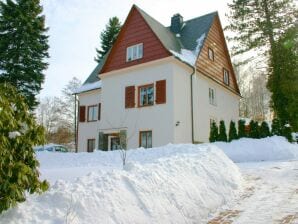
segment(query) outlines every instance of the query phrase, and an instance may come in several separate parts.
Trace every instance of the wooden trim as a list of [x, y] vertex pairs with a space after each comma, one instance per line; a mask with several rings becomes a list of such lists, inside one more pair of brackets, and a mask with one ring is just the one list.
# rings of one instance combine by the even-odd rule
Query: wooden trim
[[211, 76], [211, 75], [206, 72], [199, 69], [197, 69], [198, 72], [208, 78], [214, 81], [221, 86], [226, 88], [228, 90], [240, 97], [241, 97], [240, 93], [237, 92], [229, 86], [223, 84], [222, 81], [219, 80]]
[[149, 83], [151, 84], [147, 84], [139, 86], [138, 87], [138, 107], [141, 107], [139, 108], [144, 107], [153, 106], [154, 104], [154, 99], [153, 102], [152, 106], [151, 104], [145, 105], [141, 105], [140, 102], [140, 92], [141, 88], [148, 87], [152, 86], [153, 88], [153, 98], [154, 96], [154, 91], [155, 93], [154, 88], [154, 83]]
[[165, 78], [164, 80], [160, 80], [156, 81], [155, 86], [156, 84], [155, 93], [156, 93], [155, 102], [157, 104], [164, 104], [166, 103], [166, 99], [167, 93], [166, 95], [167, 89], [167, 83]]
[[99, 103], [98, 106], [98, 120], [101, 120], [101, 103]]
[[93, 104], [95, 105], [89, 105], [87, 108], [87, 122], [94, 122], [98, 120], [94, 119], [96, 120], [89, 120], [89, 108], [93, 107], [97, 107], [98, 108], [97, 104]]
[[[78, 116], [79, 114], [79, 118], [78, 121], [84, 123], [82, 122], [86, 122], [86, 106], [84, 105], [81, 106], [81, 105], [77, 108], [79, 109]], [[81, 115], [83, 112], [83, 116]]]
[[151, 132], [151, 144], [153, 148], [153, 137], [152, 133], [153, 133], [151, 129], [148, 130], [145, 130], [139, 131], [139, 147], [141, 147], [141, 134], [147, 132]]

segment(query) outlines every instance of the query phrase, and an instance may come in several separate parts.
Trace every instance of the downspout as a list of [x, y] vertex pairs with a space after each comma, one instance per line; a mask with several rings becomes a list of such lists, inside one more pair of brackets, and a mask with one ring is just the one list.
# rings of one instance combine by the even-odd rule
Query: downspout
[[75, 151], [77, 154], [78, 150], [77, 139], [78, 132], [77, 125], [78, 127], [77, 120], [77, 95], [75, 92], [74, 96], [75, 104], [74, 109], [74, 113], [75, 117], [74, 118], [75, 134]]
[[196, 68], [193, 66], [192, 65], [193, 71], [190, 77], [190, 81], [191, 85], [190, 83], [191, 93], [191, 124], [192, 140], [192, 144], [196, 143], [195, 142], [194, 131], [194, 113], [193, 98], [193, 76], [194, 76], [196, 72]]

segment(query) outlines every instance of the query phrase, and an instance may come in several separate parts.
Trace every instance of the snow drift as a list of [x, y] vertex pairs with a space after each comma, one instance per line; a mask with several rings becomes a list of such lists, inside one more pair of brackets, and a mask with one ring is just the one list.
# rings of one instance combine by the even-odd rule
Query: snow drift
[[[61, 167], [64, 160], [69, 156], [77, 166], [90, 166], [94, 172], [72, 181], [59, 180], [51, 187], [49, 191], [40, 196], [35, 195], [29, 196], [27, 201], [4, 213], [0, 218], [0, 223], [107, 223], [203, 223], [211, 212], [233, 199], [241, 188], [242, 178], [237, 166], [219, 149], [215, 145], [170, 145], [159, 148], [147, 150], [142, 149], [134, 150], [129, 150], [130, 156], [125, 169], [119, 168], [122, 161], [115, 159], [115, 152], [106, 152], [86, 154], [86, 153], [73, 154], [43, 153], [49, 157], [56, 154], [56, 165], [61, 157]], [[110, 164], [109, 169], [104, 168], [104, 165], [96, 167], [94, 161], [98, 162], [105, 153], [106, 163]], [[93, 156], [93, 162], [89, 160], [79, 158]], [[114, 168], [110, 165], [116, 162]], [[67, 162], [64, 166], [71, 163]]]
[[227, 156], [235, 162], [242, 162], [265, 161], [286, 160], [298, 158], [298, 145], [289, 143], [284, 137], [276, 136], [272, 136], [274, 137], [269, 137], [261, 139], [256, 139], [244, 138], [237, 140], [230, 142], [232, 143], [219, 142], [213, 143], [217, 146], [223, 150]]

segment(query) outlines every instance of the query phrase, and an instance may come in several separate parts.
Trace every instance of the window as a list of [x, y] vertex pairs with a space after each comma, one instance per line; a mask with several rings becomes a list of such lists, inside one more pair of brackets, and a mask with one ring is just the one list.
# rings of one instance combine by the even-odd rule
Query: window
[[98, 120], [101, 120], [101, 103], [99, 103], [98, 106]]
[[95, 148], [95, 139], [88, 139], [87, 142], [87, 152], [93, 152]]
[[96, 121], [98, 116], [98, 109], [97, 105], [91, 105], [93, 106], [88, 106], [88, 122], [92, 121]]
[[149, 84], [151, 85], [141, 86], [139, 88], [139, 107], [145, 106], [149, 106], [154, 104], [154, 86], [153, 84]]
[[152, 131], [140, 131], [140, 147], [147, 148], [152, 148]]
[[127, 48], [127, 54], [126, 61], [128, 62], [134, 60], [139, 59], [143, 57], [143, 43], [139, 43], [141, 44], [134, 45]]
[[215, 90], [211, 88], [209, 88], [209, 103], [213, 105], [216, 105], [216, 101]]
[[214, 53], [213, 49], [209, 48], [208, 49], [208, 58], [213, 61], [214, 61]]
[[225, 69], [223, 69], [223, 79], [225, 84], [228, 85], [229, 85], [229, 71]]

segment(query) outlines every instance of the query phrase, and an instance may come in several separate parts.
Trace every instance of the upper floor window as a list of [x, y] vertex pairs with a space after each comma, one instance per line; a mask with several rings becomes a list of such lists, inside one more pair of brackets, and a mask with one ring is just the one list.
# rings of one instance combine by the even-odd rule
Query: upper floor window
[[143, 57], [143, 43], [139, 43], [141, 44], [134, 45], [127, 48], [127, 52], [126, 59], [127, 62], [134, 60], [139, 59]]
[[213, 105], [216, 105], [216, 95], [214, 94], [216, 94], [214, 89], [213, 88], [209, 88], [209, 103]]
[[88, 121], [96, 121], [98, 116], [98, 106], [96, 105], [91, 105], [93, 106], [88, 106]]
[[230, 82], [229, 77], [229, 71], [228, 70], [224, 68], [223, 71], [223, 79], [225, 84], [228, 85], [229, 85], [229, 80]]
[[140, 86], [139, 89], [139, 106], [146, 106], [153, 105], [154, 103], [154, 84], [148, 84], [150, 85]]
[[208, 49], [208, 58], [213, 61], [214, 61], [214, 53], [213, 49], [209, 48]]

